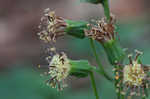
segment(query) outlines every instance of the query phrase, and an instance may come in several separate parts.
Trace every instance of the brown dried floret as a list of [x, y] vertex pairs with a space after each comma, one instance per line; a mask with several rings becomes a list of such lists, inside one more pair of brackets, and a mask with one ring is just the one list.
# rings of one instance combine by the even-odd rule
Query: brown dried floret
[[44, 41], [45, 43], [52, 42], [50, 41], [55, 42], [57, 37], [63, 36], [65, 34], [64, 30], [66, 26], [66, 23], [62, 17], [56, 16], [54, 11], [50, 11], [49, 9], [45, 9], [44, 14], [45, 15], [41, 18], [41, 22], [39, 26], [40, 32], [38, 34], [40, 39]]
[[114, 25], [116, 20], [115, 19], [114, 15], [111, 15], [111, 17], [109, 21], [107, 21], [106, 17], [105, 17], [100, 20], [96, 21], [96, 25], [88, 24], [89, 29], [86, 29], [85, 31], [85, 35], [89, 37], [102, 43], [105, 42], [107, 42], [109, 40], [115, 39], [116, 32], [115, 31], [115, 26]]

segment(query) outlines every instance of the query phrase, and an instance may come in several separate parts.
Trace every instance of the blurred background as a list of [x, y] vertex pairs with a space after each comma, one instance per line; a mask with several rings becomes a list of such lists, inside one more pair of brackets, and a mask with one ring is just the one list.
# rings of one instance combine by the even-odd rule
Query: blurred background
[[[84, 4], [79, 3], [79, 0], [0, 0], [0, 99], [63, 99], [93, 99], [95, 98], [91, 87], [89, 78], [80, 79], [74, 78], [70, 78], [68, 83], [69, 87], [64, 90], [65, 91], [60, 92], [45, 85], [43, 81], [47, 78], [40, 77], [40, 71], [36, 68], [38, 64], [47, 64], [44, 60], [45, 55], [43, 54], [42, 43], [38, 39], [36, 34], [38, 30], [37, 27], [40, 22], [40, 19], [43, 15], [43, 11], [46, 7], [56, 11], [56, 14], [65, 18], [75, 20], [84, 20], [88, 21], [92, 19], [96, 19], [100, 18], [104, 16], [103, 9], [101, 5]], [[121, 41], [121, 45], [125, 48], [129, 48], [128, 51], [132, 52], [136, 49], [145, 52], [142, 58], [143, 64], [150, 64], [149, 57], [150, 59], [150, 18], [149, 20], [150, 6], [149, 8], [150, 0], [110, 0], [110, 4], [111, 12], [116, 15], [118, 21], [117, 23], [118, 25], [117, 30], [119, 34]], [[91, 64], [96, 65], [95, 60], [93, 56], [87, 39], [81, 40], [68, 36], [57, 41], [57, 48], [61, 50], [66, 52], [68, 56], [72, 59], [85, 59], [90, 60]], [[116, 99], [115, 91], [113, 85], [106, 80], [102, 77], [96, 77], [99, 93], [102, 99]], [[111, 74], [111, 67], [106, 58], [104, 51], [99, 44], [96, 44], [102, 62], [105, 66], [106, 71]]]

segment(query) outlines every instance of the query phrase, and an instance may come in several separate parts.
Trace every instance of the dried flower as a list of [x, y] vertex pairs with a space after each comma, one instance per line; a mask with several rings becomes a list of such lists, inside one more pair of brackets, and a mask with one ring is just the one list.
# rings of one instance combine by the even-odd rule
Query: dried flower
[[49, 61], [49, 70], [48, 74], [50, 74], [51, 78], [52, 79], [47, 80], [47, 84], [54, 88], [58, 87], [58, 90], [62, 90], [63, 88], [67, 86], [65, 82], [65, 81], [69, 74], [70, 68], [69, 60], [66, 55], [65, 53], [60, 53], [62, 54], [57, 54], [52, 57], [51, 61]]
[[45, 43], [52, 42], [50, 41], [55, 42], [57, 37], [63, 36], [65, 34], [64, 30], [66, 26], [66, 23], [62, 17], [60, 17], [56, 16], [54, 11], [50, 11], [49, 8], [47, 9], [45, 9], [44, 13], [45, 13], [43, 17], [41, 18], [41, 22], [39, 26], [40, 32], [38, 34], [40, 39], [44, 41]]
[[[127, 91], [130, 90], [130, 94], [131, 96], [134, 95], [140, 96], [141, 94], [144, 98], [146, 95], [146, 91], [150, 84], [150, 78], [147, 73], [149, 71], [149, 67], [148, 66], [144, 66], [141, 62], [140, 64], [138, 57], [143, 53], [136, 50], [136, 55], [134, 60], [132, 60], [132, 55], [127, 56], [129, 57], [130, 64], [125, 65], [123, 68], [123, 69], [122, 73], [119, 74], [123, 74], [121, 75], [123, 76], [119, 75], [120, 76], [119, 80], [120, 78], [120, 85], [122, 81], [123, 91], [120, 93], [125, 94], [126, 94]], [[124, 78], [121, 78], [122, 77]]]
[[115, 25], [114, 27], [115, 22], [115, 18], [112, 14], [109, 22], [108, 22], [106, 18], [102, 18], [102, 19], [97, 21], [96, 24], [97, 25], [88, 24], [88, 27], [91, 29], [85, 30], [85, 35], [89, 37], [102, 43], [105, 42], [109, 41], [110, 40], [115, 39], [115, 34], [117, 34], [113, 31], [115, 31]]

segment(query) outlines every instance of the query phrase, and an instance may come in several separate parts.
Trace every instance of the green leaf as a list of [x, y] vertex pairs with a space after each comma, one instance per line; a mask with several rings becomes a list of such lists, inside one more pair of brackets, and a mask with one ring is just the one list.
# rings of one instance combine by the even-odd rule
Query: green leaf
[[73, 36], [77, 38], [83, 39], [85, 37], [84, 33], [84, 29], [88, 28], [87, 27], [87, 25], [88, 23], [84, 21], [75, 21], [69, 20], [65, 20], [67, 24], [67, 29], [66, 27], [65, 32], [69, 35]]
[[89, 3], [96, 4], [102, 3], [102, 0], [80, 0], [80, 2], [85, 2]]
[[70, 60], [71, 68], [70, 75], [72, 75], [78, 77], [87, 77], [90, 72], [92, 72], [92, 71], [94, 67], [90, 65], [88, 61], [86, 60], [77, 60], [79, 61]]

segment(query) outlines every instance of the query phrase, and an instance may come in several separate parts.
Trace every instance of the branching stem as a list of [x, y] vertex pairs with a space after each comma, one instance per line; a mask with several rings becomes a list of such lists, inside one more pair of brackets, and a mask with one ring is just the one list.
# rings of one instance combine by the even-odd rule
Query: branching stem
[[99, 67], [99, 71], [107, 80], [112, 81], [112, 78], [107, 75], [103, 67], [97, 54], [96, 49], [94, 43], [94, 42], [91, 38], [90, 40], [90, 44], [94, 55], [96, 59], [96, 61]]
[[[110, 14], [109, 1], [107, 0], [103, 0], [102, 3], [104, 9], [104, 13], [107, 19], [108, 22], [110, 19]], [[117, 99], [121, 99], [119, 98], [124, 99], [124, 96], [120, 95], [120, 89], [117, 95]]]

